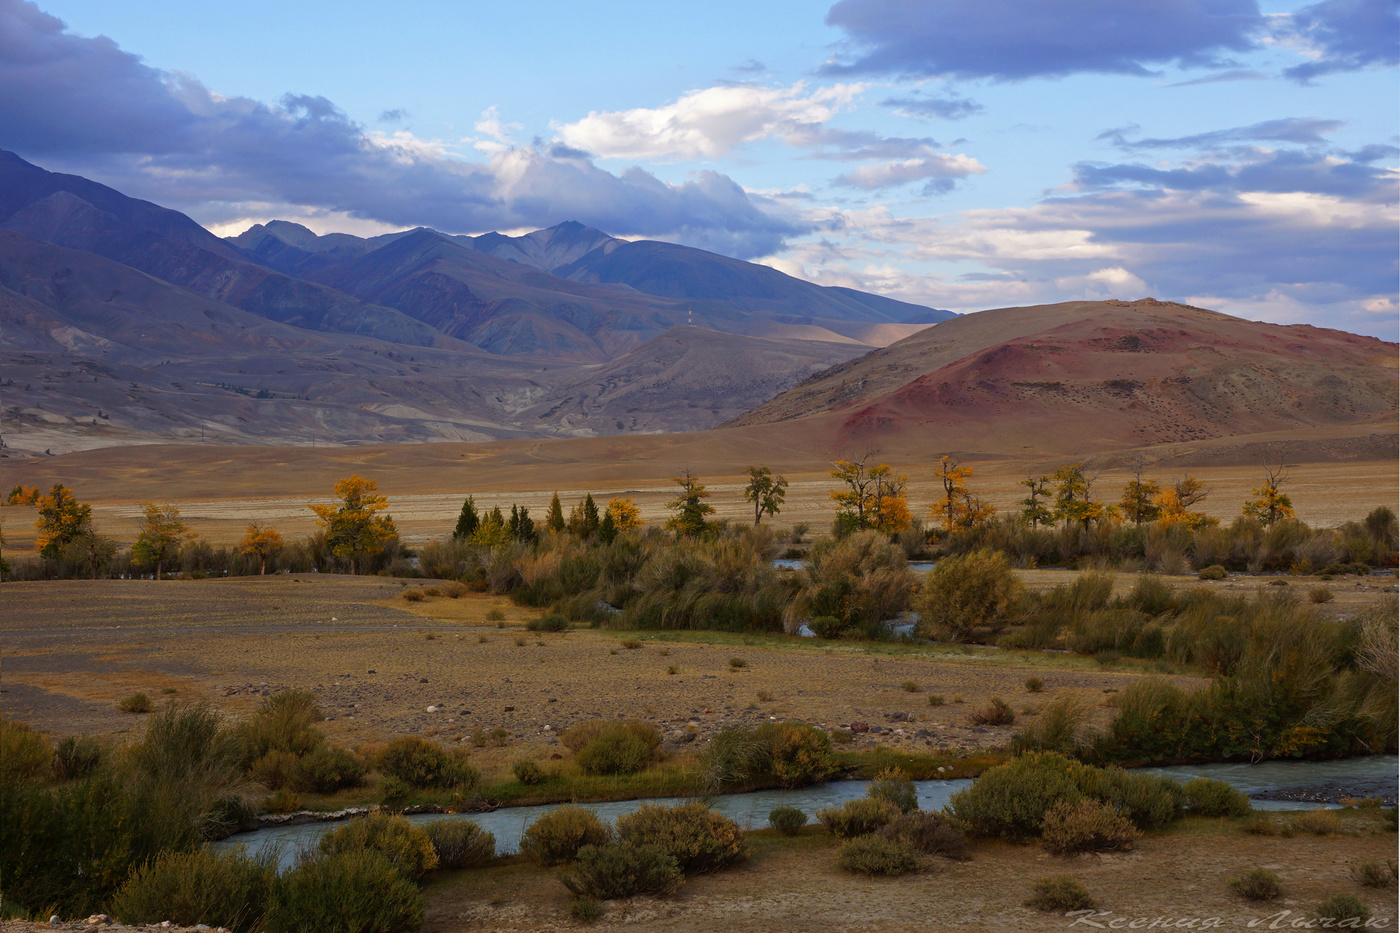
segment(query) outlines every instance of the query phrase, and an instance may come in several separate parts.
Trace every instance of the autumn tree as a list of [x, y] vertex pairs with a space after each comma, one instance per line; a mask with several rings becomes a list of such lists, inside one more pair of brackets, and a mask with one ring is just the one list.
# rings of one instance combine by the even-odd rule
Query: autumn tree
[[1054, 519], [1053, 511], [1045, 504], [1053, 499], [1049, 487], [1052, 478], [1048, 476], [1036, 477], [1032, 476], [1021, 480], [1018, 484], [1028, 488], [1028, 497], [1019, 502], [1023, 507], [1020, 514], [1022, 519], [1030, 524], [1032, 528], [1053, 523]]
[[452, 535], [453, 539], [461, 541], [470, 539], [480, 524], [480, 517], [474, 502], [474, 497], [469, 495], [465, 500], [459, 514], [457, 522]]
[[866, 514], [870, 527], [888, 534], [897, 534], [911, 526], [912, 520], [905, 493], [908, 482], [907, 474], [897, 473], [888, 464], [878, 464], [870, 469], [870, 475], [874, 481], [871, 503]]
[[512, 539], [503, 514], [500, 507], [496, 507], [482, 517], [470, 540], [479, 547], [490, 549], [506, 544]]
[[1265, 479], [1262, 485], [1252, 490], [1256, 498], [1246, 502], [1243, 507], [1243, 514], [1256, 518], [1263, 526], [1268, 527], [1279, 521], [1295, 518], [1295, 511], [1289, 496], [1281, 491], [1281, 486], [1288, 478], [1281, 463], [1276, 470], [1265, 465]]
[[553, 494], [546, 518], [545, 525], [549, 532], [553, 534], [561, 533], [565, 530], [566, 526], [558, 491]]
[[867, 471], [866, 462], [871, 455], [867, 452], [857, 460], [838, 459], [829, 474], [844, 484], [845, 488], [830, 491], [829, 495], [836, 504], [838, 525], [845, 530], [854, 530], [870, 527], [866, 514], [874, 500], [877, 479]]
[[180, 510], [173, 504], [143, 503], [143, 519], [141, 529], [131, 548], [132, 561], [139, 566], [154, 566], [156, 580], [161, 580], [163, 567], [177, 557], [184, 543], [193, 536], [189, 528], [180, 519]]
[[1161, 509], [1155, 501], [1162, 491], [1156, 480], [1143, 479], [1145, 460], [1139, 455], [1134, 462], [1133, 478], [1124, 486], [1119, 505], [1123, 517], [1137, 525], [1157, 520]]
[[334, 488], [335, 496], [339, 501], [336, 505], [310, 504], [325, 532], [326, 543], [333, 555], [349, 561], [352, 575], [357, 573], [361, 560], [383, 553], [386, 543], [398, 535], [392, 517], [378, 514], [389, 506], [387, 497], [378, 494], [376, 481], [353, 475], [337, 482]]
[[775, 477], [768, 466], [752, 466], [748, 468], [749, 480], [743, 491], [744, 500], [754, 505], [755, 525], [759, 525], [762, 515], [767, 514], [771, 516], [779, 513], [784, 502], [788, 481], [781, 475]]
[[1060, 467], [1051, 477], [1055, 485], [1055, 519], [1069, 524], [1078, 522], [1086, 530], [1093, 521], [1104, 519], [1114, 513], [1101, 501], [1093, 498], [1092, 486], [1095, 477], [1088, 475], [1082, 461]]
[[974, 527], [995, 513], [995, 507], [985, 503], [978, 497], [971, 494], [965, 481], [973, 474], [973, 468], [962, 466], [947, 455], [941, 457], [937, 469], [943, 492], [930, 506], [930, 515], [941, 526], [945, 533]]
[[672, 479], [680, 488], [680, 493], [665, 505], [674, 515], [668, 520], [665, 527], [676, 532], [677, 536], [695, 536], [704, 533], [708, 526], [706, 516], [714, 513], [715, 508], [706, 501], [709, 497], [709, 493], [705, 485], [686, 468], [681, 475]]
[[11, 490], [5, 502], [6, 505], [37, 505], [41, 498], [41, 493], [37, 487], [16, 484]]
[[1156, 521], [1163, 525], [1182, 525], [1193, 530], [1218, 523], [1218, 520], [1200, 513], [1191, 511], [1189, 507], [1204, 500], [1208, 493], [1204, 483], [1188, 474], [1172, 486], [1162, 490], [1154, 497], [1153, 503], [1157, 510]]
[[607, 506], [604, 517], [605, 521], [610, 517], [617, 532], [624, 533], [640, 529], [643, 525], [640, 509], [630, 497], [618, 497], [610, 500]]
[[248, 527], [245, 535], [239, 545], [240, 552], [259, 561], [260, 575], [264, 575], [269, 561], [275, 559], [284, 547], [283, 537], [276, 530], [262, 527], [257, 523], [252, 523]]
[[91, 522], [91, 505], [77, 502], [71, 490], [61, 484], [55, 484], [50, 492], [41, 496], [38, 502], [38, 516], [35, 525], [37, 531], [36, 548], [44, 558], [57, 559]]

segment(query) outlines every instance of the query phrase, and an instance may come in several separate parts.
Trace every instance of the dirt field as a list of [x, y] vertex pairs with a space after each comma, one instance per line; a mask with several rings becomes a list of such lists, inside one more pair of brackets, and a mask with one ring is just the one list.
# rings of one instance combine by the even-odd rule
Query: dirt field
[[[838, 869], [834, 840], [814, 826], [792, 841], [768, 832], [751, 835], [752, 858], [734, 870], [690, 879], [671, 897], [609, 902], [594, 929], [707, 933], [716, 930], [741, 930], [745, 933], [817, 933], [876, 930], [886, 933], [922, 933], [931, 929], [1049, 931], [1096, 929], [1089, 922], [1042, 912], [1023, 906], [1035, 879], [1053, 874], [1071, 873], [1100, 903], [1092, 922], [1142, 930], [1161, 917], [1153, 928], [1183, 928], [1194, 917], [1193, 929], [1291, 928], [1293, 919], [1311, 920], [1316, 903], [1337, 892], [1353, 893], [1370, 907], [1381, 929], [1395, 929], [1396, 888], [1366, 889], [1347, 875], [1352, 864], [1393, 858], [1396, 838], [1361, 815], [1346, 821], [1355, 834], [1285, 839], [1244, 835], [1231, 821], [1188, 820], [1140, 840], [1130, 852], [1054, 859], [1038, 847], [984, 841], [973, 846], [971, 862], [939, 861], [933, 871], [891, 879], [872, 879]], [[474, 933], [478, 931], [549, 931], [583, 927], [568, 918], [569, 895], [550, 873], [520, 863], [444, 876], [427, 887], [427, 933]], [[1230, 893], [1228, 879], [1263, 866], [1283, 877], [1284, 895], [1274, 902], [1254, 904]], [[1206, 926], [1207, 918], [1219, 918], [1219, 925]]]

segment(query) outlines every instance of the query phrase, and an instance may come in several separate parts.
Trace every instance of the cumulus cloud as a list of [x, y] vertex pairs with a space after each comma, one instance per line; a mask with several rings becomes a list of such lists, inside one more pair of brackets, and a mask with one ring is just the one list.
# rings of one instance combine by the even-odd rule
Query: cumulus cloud
[[824, 124], [848, 105], [861, 90], [859, 85], [841, 84], [809, 90], [800, 83], [787, 88], [749, 85], [725, 85], [691, 91], [665, 106], [613, 112], [593, 112], [579, 121], [555, 126], [557, 136], [565, 145], [590, 151], [603, 158], [678, 160], [713, 159], [727, 154], [741, 144], [784, 135], [806, 125]]
[[1326, 74], [1378, 66], [1392, 66], [1400, 62], [1400, 4], [1393, 0], [1323, 0], [1298, 11], [1285, 20], [1284, 35], [1302, 42], [1311, 60], [1285, 70], [1285, 76], [1305, 82]]
[[275, 105], [217, 95], [191, 77], [155, 70], [108, 39], [74, 36], [58, 19], [21, 0], [0, 1], [0, 145], [52, 168], [81, 172], [130, 193], [181, 209], [212, 225], [282, 208], [288, 213], [317, 212], [403, 226], [428, 225], [452, 232], [543, 227], [571, 218], [622, 235], [663, 237], [748, 257], [774, 251], [788, 238], [811, 230], [776, 203], [749, 194], [718, 173], [701, 173], [680, 184], [668, 184], [640, 168], [616, 174], [597, 168], [579, 147], [513, 147], [509, 127], [490, 109], [477, 124], [489, 150], [486, 162], [460, 157], [449, 144], [417, 138], [407, 131], [369, 132], [323, 97], [291, 94]]
[[886, 74], [1012, 80], [1090, 72], [1145, 75], [1159, 65], [1205, 66], [1226, 64], [1228, 53], [1248, 51], [1265, 23], [1254, 0], [1175, 0], [1165, 3], [1144, 3], [1137, 0], [990, 0], [840, 0], [828, 10], [827, 23], [843, 30], [849, 41], [847, 52], [824, 65], [823, 73], [835, 75]]

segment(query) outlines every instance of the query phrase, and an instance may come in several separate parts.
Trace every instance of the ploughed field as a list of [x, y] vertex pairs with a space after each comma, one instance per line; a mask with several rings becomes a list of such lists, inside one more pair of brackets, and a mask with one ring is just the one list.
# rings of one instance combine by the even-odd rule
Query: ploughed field
[[[871, 727], [851, 744], [958, 755], [1005, 745], [1014, 731], [1055, 696], [1071, 695], [1108, 721], [1111, 697], [1149, 669], [1129, 659], [1111, 667], [1074, 655], [693, 632], [620, 632], [576, 628], [564, 633], [529, 632], [524, 624], [538, 613], [485, 594], [403, 600], [403, 591], [428, 587], [431, 581], [309, 574], [218, 580], [5, 582], [4, 640], [0, 651], [0, 714], [53, 734], [113, 734], [138, 729], [140, 716], [119, 711], [121, 698], [142, 691], [155, 701], [206, 699], [235, 719], [249, 714], [264, 695], [286, 688], [310, 688], [329, 720], [321, 725], [338, 743], [373, 745], [407, 733], [472, 747], [471, 734], [506, 729], [510, 737], [473, 751], [473, 762], [489, 780], [521, 757], [551, 759], [561, 730], [578, 721], [624, 717], [648, 720], [677, 752], [725, 725], [791, 718], [830, 728], [864, 722]], [[969, 717], [996, 696], [1006, 699], [1018, 713], [1017, 726], [978, 726]], [[1367, 590], [1339, 585], [1336, 605], [1377, 595]], [[1031, 585], [1053, 585], [1067, 573], [1028, 571]], [[1043, 681], [1043, 691], [1028, 692], [1026, 682], [1032, 675]], [[1183, 686], [1205, 681], [1181, 676]]]

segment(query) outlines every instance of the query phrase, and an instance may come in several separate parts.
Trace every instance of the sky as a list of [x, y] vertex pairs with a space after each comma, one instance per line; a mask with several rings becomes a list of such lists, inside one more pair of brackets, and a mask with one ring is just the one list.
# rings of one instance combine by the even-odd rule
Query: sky
[[222, 236], [274, 218], [363, 235], [424, 225], [451, 233], [524, 232], [575, 219], [620, 237], [664, 239], [770, 265], [819, 284], [855, 287], [958, 312], [1079, 299], [1159, 297], [1274, 323], [1309, 323], [1397, 340], [1400, 239], [1400, 0], [872, 0], [673, 3], [437, 0], [192, 3], [186, 0], [0, 0], [0, 146], [48, 169], [77, 173], [184, 212]]

